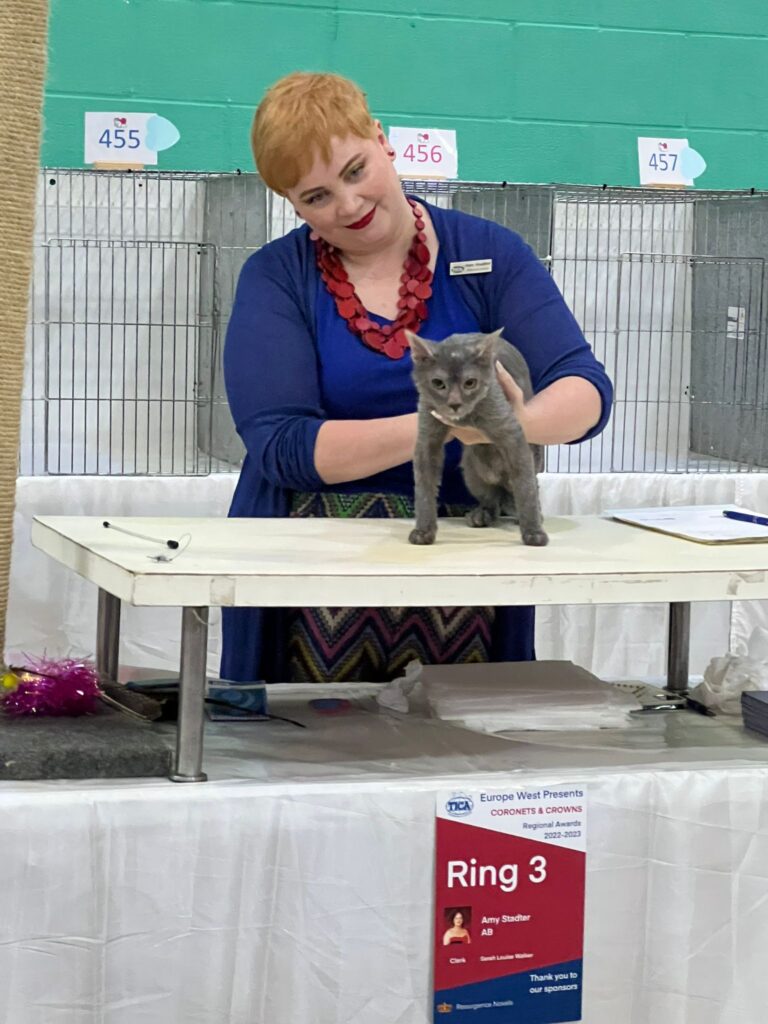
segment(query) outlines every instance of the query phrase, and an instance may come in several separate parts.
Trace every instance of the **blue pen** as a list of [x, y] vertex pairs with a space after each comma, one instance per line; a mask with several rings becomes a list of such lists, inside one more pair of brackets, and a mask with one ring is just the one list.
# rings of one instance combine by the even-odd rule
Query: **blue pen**
[[723, 515], [727, 518], [757, 525], [768, 527], [768, 517], [756, 515], [750, 513], [746, 513], [733, 510], [724, 510]]

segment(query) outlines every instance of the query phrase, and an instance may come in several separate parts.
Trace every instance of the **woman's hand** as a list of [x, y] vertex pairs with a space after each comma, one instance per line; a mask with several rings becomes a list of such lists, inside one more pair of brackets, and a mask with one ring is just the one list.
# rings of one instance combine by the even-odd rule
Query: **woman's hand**
[[523, 391], [519, 385], [507, 370], [503, 367], [501, 363], [497, 361], [496, 370], [498, 379], [505, 396], [509, 402], [516, 417], [525, 431], [525, 401]]
[[433, 411], [431, 414], [441, 422], [450, 427], [450, 431], [446, 438], [446, 443], [454, 439], [458, 440], [465, 445], [486, 444], [490, 443], [488, 437], [481, 431], [475, 428], [455, 426], [440, 417]]
[[[522, 390], [515, 380], [498, 361], [496, 367], [497, 377], [505, 396], [509, 402], [516, 417], [525, 432], [525, 402]], [[465, 445], [484, 444], [490, 443], [488, 437], [481, 431], [472, 427], [455, 426], [432, 411], [432, 415], [451, 429], [447, 440], [456, 439]]]

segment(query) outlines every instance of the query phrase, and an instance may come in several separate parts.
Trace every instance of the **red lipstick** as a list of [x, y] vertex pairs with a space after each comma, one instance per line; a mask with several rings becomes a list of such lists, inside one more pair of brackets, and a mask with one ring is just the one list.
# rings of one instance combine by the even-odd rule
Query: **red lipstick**
[[371, 222], [376, 211], [376, 207], [373, 207], [370, 212], [358, 221], [350, 225], [347, 225], [348, 228], [354, 230], [359, 230], [368, 226]]

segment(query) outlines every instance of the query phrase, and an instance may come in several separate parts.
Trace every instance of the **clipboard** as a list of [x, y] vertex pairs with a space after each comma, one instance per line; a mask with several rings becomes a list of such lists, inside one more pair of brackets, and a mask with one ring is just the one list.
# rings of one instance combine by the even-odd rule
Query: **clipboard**
[[759, 514], [735, 505], [700, 505], [606, 510], [603, 514], [620, 522], [703, 544], [768, 543], [768, 527], [729, 519], [722, 514], [725, 509], [755, 514]]

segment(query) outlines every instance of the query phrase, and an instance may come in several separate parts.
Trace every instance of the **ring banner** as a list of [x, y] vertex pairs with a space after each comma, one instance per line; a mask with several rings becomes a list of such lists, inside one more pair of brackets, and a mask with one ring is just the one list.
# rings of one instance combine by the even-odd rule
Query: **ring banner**
[[434, 966], [434, 1022], [471, 1020], [475, 1024], [557, 1024], [581, 1020], [586, 843], [586, 791], [583, 785], [560, 785], [549, 787], [446, 791], [438, 794], [436, 812], [436, 868]]

